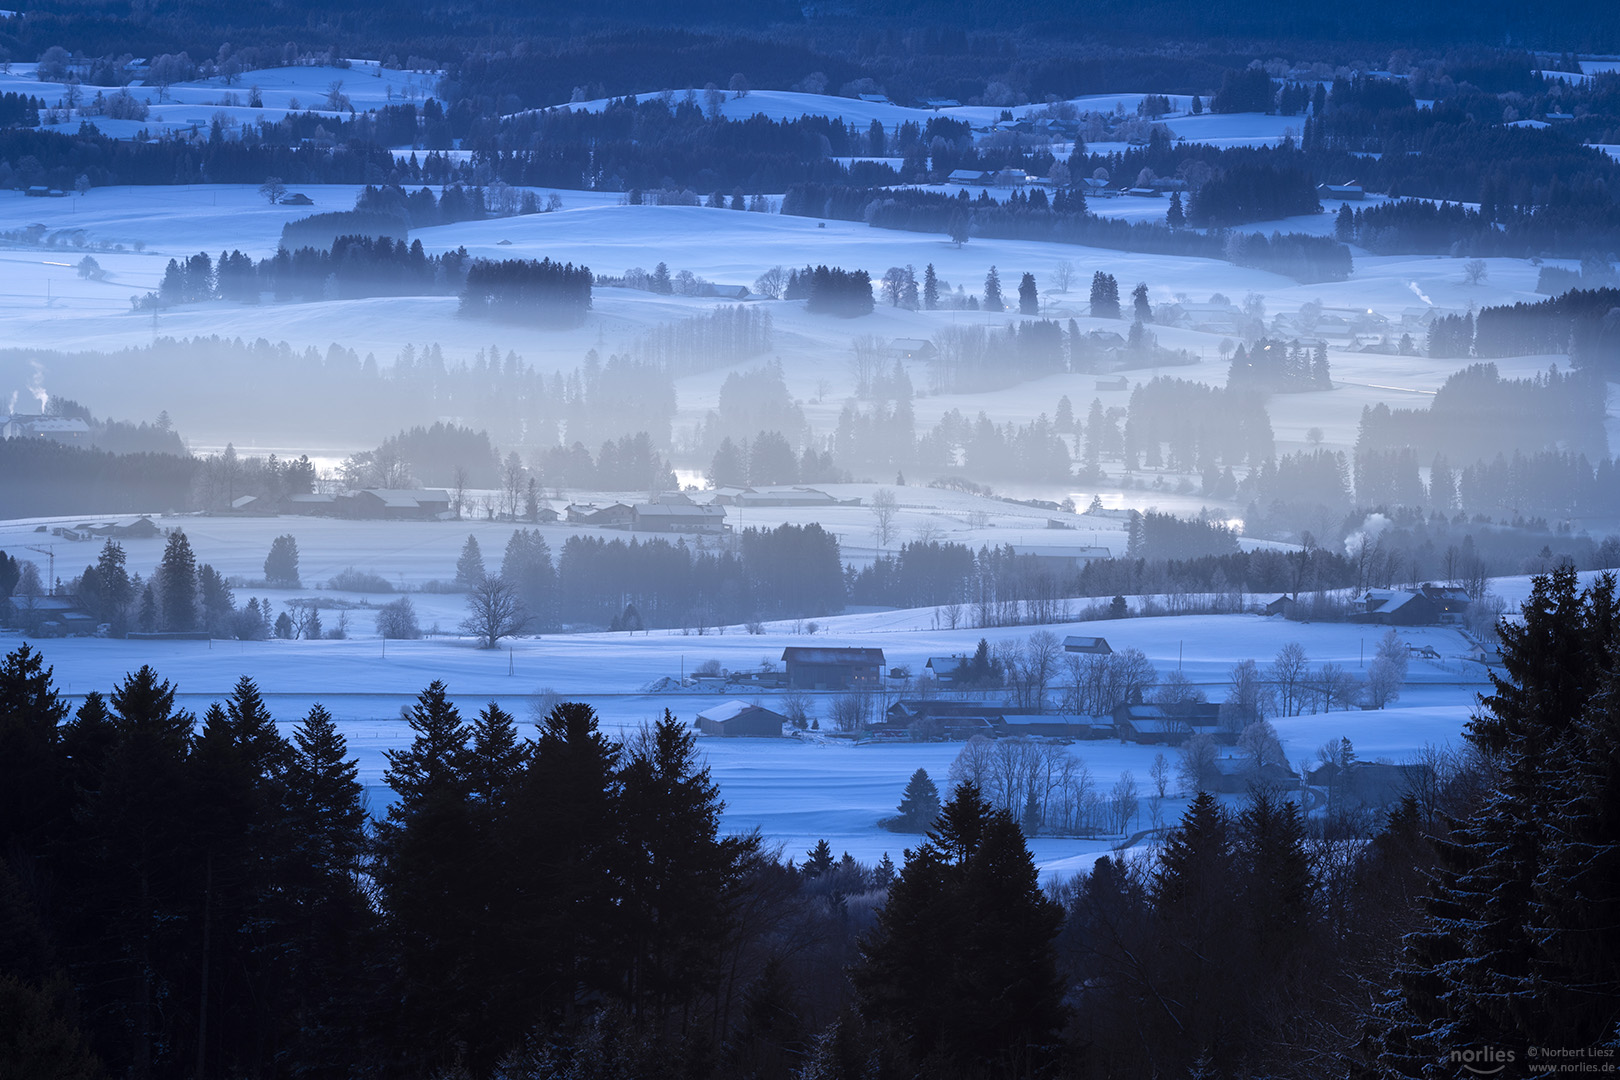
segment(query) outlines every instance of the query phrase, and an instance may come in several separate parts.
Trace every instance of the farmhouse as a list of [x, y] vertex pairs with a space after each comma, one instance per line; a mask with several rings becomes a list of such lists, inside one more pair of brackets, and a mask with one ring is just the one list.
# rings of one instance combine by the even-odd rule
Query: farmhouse
[[90, 428], [82, 418], [39, 415], [0, 416], [0, 438], [37, 438], [75, 444], [84, 444], [90, 441]]
[[795, 689], [830, 690], [880, 686], [885, 661], [883, 650], [876, 648], [814, 647], [790, 646], [784, 649], [781, 659], [786, 667], [788, 685]]
[[281, 504], [281, 512], [285, 514], [305, 515], [330, 514], [335, 512], [337, 504], [337, 496], [330, 494], [307, 493], [290, 495], [283, 498]]
[[1179, 745], [1195, 734], [1208, 734], [1216, 737], [1217, 741], [1229, 743], [1236, 740], [1233, 733], [1255, 718], [1251, 710], [1230, 704], [1193, 702], [1176, 704], [1127, 703], [1115, 707], [1113, 717], [1119, 738], [1123, 741], [1145, 744]]
[[1337, 199], [1343, 201], [1359, 201], [1365, 198], [1364, 189], [1358, 183], [1352, 182], [1345, 184], [1330, 184], [1326, 183], [1319, 185], [1318, 190], [1319, 197], [1323, 199]]
[[950, 656], [948, 657], [930, 657], [925, 663], [924, 668], [940, 686], [948, 686], [953, 684], [963, 675], [962, 668], [969, 662], [966, 656]]
[[696, 726], [703, 734], [728, 737], [781, 737], [788, 718], [769, 709], [734, 699], [698, 713]]
[[131, 518], [126, 518], [84, 526], [81, 531], [86, 532], [94, 536], [118, 539], [149, 539], [162, 535], [162, 529], [148, 516], [143, 515]]
[[427, 520], [446, 519], [450, 517], [450, 499], [448, 493], [442, 490], [412, 489], [364, 489], [337, 496], [336, 505], [339, 514], [351, 518], [403, 520]]
[[1064, 652], [1097, 655], [1110, 655], [1114, 652], [1105, 638], [1070, 635], [1064, 638]]
[[1439, 622], [1439, 609], [1434, 602], [1420, 592], [1396, 589], [1370, 589], [1361, 599], [1362, 610], [1351, 613], [1351, 620], [1389, 626], [1407, 626], [1432, 625]]
[[594, 504], [569, 504], [565, 509], [566, 521], [573, 524], [586, 524], [604, 527], [625, 528], [632, 524], [634, 513], [632, 507], [621, 503], [614, 503], [604, 507], [599, 507]]

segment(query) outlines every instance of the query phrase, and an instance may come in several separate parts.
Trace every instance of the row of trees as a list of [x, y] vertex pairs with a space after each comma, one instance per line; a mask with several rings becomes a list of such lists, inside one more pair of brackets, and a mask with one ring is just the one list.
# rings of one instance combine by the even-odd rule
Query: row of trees
[[463, 627], [492, 647], [500, 637], [527, 630], [548, 630], [559, 625], [620, 626], [632, 610], [634, 628], [678, 627], [703, 633], [717, 627], [765, 618], [788, 618], [834, 614], [844, 607], [844, 584], [838, 541], [817, 524], [742, 530], [734, 550], [715, 551], [661, 538], [626, 541], [571, 535], [554, 558], [539, 530], [516, 529], [503, 554], [499, 575], [488, 573], [476, 538], [469, 535], [456, 564], [455, 584], [469, 591], [472, 617]]
[[561, 328], [581, 325], [590, 307], [593, 277], [588, 267], [557, 263], [547, 260], [476, 260], [469, 265], [460, 308], [462, 314], [514, 322]]

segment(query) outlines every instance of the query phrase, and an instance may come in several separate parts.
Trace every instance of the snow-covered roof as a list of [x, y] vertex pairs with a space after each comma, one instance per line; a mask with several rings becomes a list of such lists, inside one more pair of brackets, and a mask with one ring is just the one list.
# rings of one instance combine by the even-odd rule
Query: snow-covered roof
[[739, 715], [757, 707], [749, 703], [738, 700], [731, 700], [702, 711], [697, 714], [699, 718], [717, 722], [723, 722], [733, 719]]

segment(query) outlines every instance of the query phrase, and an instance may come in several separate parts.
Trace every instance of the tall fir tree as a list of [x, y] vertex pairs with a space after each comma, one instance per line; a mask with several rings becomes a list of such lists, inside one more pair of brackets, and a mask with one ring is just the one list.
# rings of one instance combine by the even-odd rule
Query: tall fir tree
[[996, 267], [992, 264], [985, 280], [983, 299], [983, 308], [988, 311], [999, 312], [1005, 310], [1005, 303], [1003, 299], [999, 277]]
[[191, 631], [197, 626], [197, 579], [195, 555], [183, 531], [177, 529], [170, 535], [161, 559], [157, 576], [160, 583], [163, 629], [173, 631]]
[[1063, 1018], [1053, 945], [1062, 912], [1042, 891], [1022, 834], [1009, 813], [992, 808], [972, 783], [957, 786], [924, 843], [908, 856], [871, 933], [861, 943], [861, 958], [853, 973], [863, 1015], [886, 1031], [896, 1051], [926, 1072], [974, 1075], [1042, 1068], [1043, 1052]]

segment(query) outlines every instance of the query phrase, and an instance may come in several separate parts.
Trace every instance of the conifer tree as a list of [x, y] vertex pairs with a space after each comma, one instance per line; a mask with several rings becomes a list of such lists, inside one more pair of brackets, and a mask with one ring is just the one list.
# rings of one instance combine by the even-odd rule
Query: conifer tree
[[359, 1056], [355, 1032], [364, 1026], [362, 987], [367, 976], [364, 961], [372, 944], [373, 915], [361, 887], [368, 843], [362, 785], [358, 779], [358, 763], [347, 755], [346, 741], [324, 707], [316, 703], [292, 733], [293, 747], [286, 772], [289, 836], [284, 883], [289, 953], [287, 1027], [298, 1034], [291, 1060], [307, 1069], [340, 1071]]
[[923, 305], [926, 310], [934, 310], [938, 307], [939, 297], [938, 281], [933, 264], [928, 263], [925, 270], [922, 294]]
[[183, 531], [177, 529], [168, 539], [156, 576], [160, 582], [163, 629], [185, 632], [194, 629], [197, 624], [197, 581], [195, 556]]
[[[1614, 895], [1612, 837], [1590, 832], [1610, 811], [1603, 802], [1613, 798], [1612, 751], [1590, 755], [1592, 742], [1607, 735], [1619, 616], [1613, 575], [1605, 574], [1583, 592], [1572, 566], [1535, 578], [1519, 620], [1501, 623], [1503, 673], [1492, 673], [1493, 689], [1465, 734], [1490, 768], [1490, 784], [1480, 805], [1438, 845], [1440, 863], [1427, 908], [1426, 926], [1406, 937], [1395, 990], [1380, 1011], [1380, 1066], [1387, 1072], [1410, 1076], [1457, 1044], [1523, 1050], [1553, 1033], [1613, 1032], [1612, 996], [1596, 994], [1586, 978], [1613, 988], [1617, 937], [1613, 922], [1600, 922]], [[1595, 894], [1570, 890], [1570, 883], [1610, 890]]]
[[900, 815], [899, 822], [904, 830], [923, 832], [930, 827], [939, 813], [940, 803], [938, 788], [925, 769], [919, 768], [908, 781], [898, 808]]
[[0, 854], [23, 850], [37, 855], [64, 823], [68, 808], [59, 726], [69, 713], [69, 707], [53, 686], [53, 669], [45, 666], [41, 655], [25, 642], [0, 662]]
[[458, 587], [471, 589], [484, 580], [486, 573], [480, 547], [475, 535], [469, 533], [456, 564], [455, 582]]
[[1002, 295], [999, 277], [996, 268], [992, 264], [985, 280], [983, 299], [983, 310], [998, 312], [1005, 310], [1005, 305]]
[[1004, 811], [993, 809], [973, 784], [958, 785], [925, 842], [909, 855], [871, 934], [861, 943], [861, 959], [853, 973], [864, 1016], [887, 1030], [896, 1047], [916, 1064], [930, 1057], [965, 1075], [1017, 1068], [1027, 1071], [1063, 1018], [1053, 947], [1062, 911], [1040, 890], [1035, 869], [1016, 822]]
[[598, 997], [619, 987], [622, 934], [615, 881], [625, 857], [619, 790], [620, 746], [602, 733], [594, 709], [582, 703], [561, 703], [539, 720], [539, 731], [513, 796], [505, 830], [514, 851], [523, 852], [518, 889], [533, 901], [515, 912], [506, 940], [523, 987], [519, 997], [531, 1014], [560, 1019], [573, 1013], [584, 998]]
[[378, 858], [375, 874], [395, 966], [398, 1030], [408, 1034], [397, 1052], [421, 1072], [447, 1064], [470, 1037], [484, 991], [472, 983], [466, 961], [476, 940], [491, 929], [469, 892], [470, 859], [477, 851], [470, 803], [469, 730], [440, 682], [434, 681], [403, 714], [415, 736], [408, 749], [384, 751], [388, 766], [383, 778], [398, 798], [376, 827]]
[[1039, 300], [1036, 282], [1033, 274], [1026, 272], [1022, 276], [1019, 288], [1019, 309], [1021, 314], [1028, 315], [1039, 315]]
[[624, 957], [624, 998], [633, 1015], [658, 1027], [718, 992], [718, 951], [713, 946], [728, 930], [725, 896], [743, 860], [757, 851], [758, 837], [720, 836], [718, 823], [724, 805], [707, 766], [699, 764], [695, 733], [666, 710], [663, 717], [634, 740], [621, 775], [624, 834], [630, 848], [621, 880], [627, 951]]

